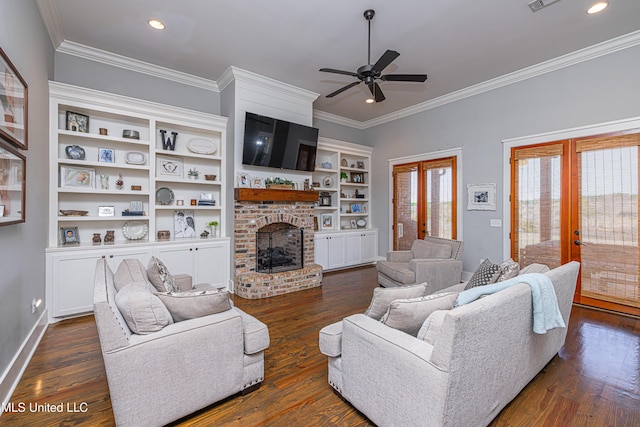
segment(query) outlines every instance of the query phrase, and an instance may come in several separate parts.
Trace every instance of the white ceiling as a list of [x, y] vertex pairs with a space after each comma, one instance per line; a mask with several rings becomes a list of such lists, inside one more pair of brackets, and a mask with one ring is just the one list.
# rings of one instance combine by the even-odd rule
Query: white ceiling
[[[591, 16], [584, 12], [594, 0], [562, 0], [535, 13], [527, 6], [528, 0], [404, 0], [395, 2], [380, 0], [327, 0], [319, 1], [283, 0], [244, 0], [236, 1], [182, 0], [38, 0], [43, 17], [56, 47], [63, 41], [72, 42], [214, 81], [218, 80], [231, 65], [320, 94], [314, 105], [315, 110], [361, 122], [366, 122], [562, 56], [640, 30], [640, 0], [609, 0], [611, 6], [599, 15]], [[323, 67], [353, 71], [367, 63], [367, 23], [362, 13], [370, 7], [376, 11], [371, 30], [371, 59], [373, 63], [387, 49], [397, 50], [401, 54], [383, 73], [426, 73], [429, 79], [424, 83], [380, 82], [387, 100], [373, 105], [363, 103], [370, 93], [363, 83], [329, 100], [324, 96], [353, 81], [352, 77], [318, 72]], [[165, 31], [152, 30], [146, 23], [149, 18], [161, 19], [166, 25]], [[640, 44], [640, 32], [632, 39]]]

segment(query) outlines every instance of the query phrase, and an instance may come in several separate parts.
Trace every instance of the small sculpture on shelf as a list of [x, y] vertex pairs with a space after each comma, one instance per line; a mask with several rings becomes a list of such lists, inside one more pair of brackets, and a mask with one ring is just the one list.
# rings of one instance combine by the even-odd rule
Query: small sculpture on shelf
[[162, 136], [162, 146], [164, 150], [168, 150], [175, 151], [175, 146], [178, 133], [176, 132], [171, 132], [172, 137], [173, 135], [173, 141], [169, 136], [167, 139], [166, 135], [167, 131], [165, 130], [159, 130]]
[[201, 238], [206, 238], [208, 237], [210, 233], [206, 230], [204, 230], [200, 235]]
[[101, 234], [99, 233], [93, 233], [93, 237], [92, 240], [93, 244], [99, 244], [102, 242], [101, 238]]
[[104, 190], [108, 190], [109, 188], [109, 175], [105, 174], [100, 174], [100, 178], [101, 188]]
[[104, 239], [104, 243], [107, 244], [114, 243], [115, 239], [114, 233], [116, 232], [113, 230], [107, 230]]
[[118, 178], [116, 181], [116, 187], [117, 189], [121, 189], [124, 187], [124, 183], [123, 178], [121, 173], [120, 172]]

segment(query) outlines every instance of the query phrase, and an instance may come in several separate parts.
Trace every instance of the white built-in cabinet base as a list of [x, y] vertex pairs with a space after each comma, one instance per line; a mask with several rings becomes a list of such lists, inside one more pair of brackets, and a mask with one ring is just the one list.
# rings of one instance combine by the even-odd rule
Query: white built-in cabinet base
[[233, 292], [229, 278], [230, 252], [230, 238], [226, 238], [190, 240], [148, 244], [102, 245], [91, 247], [84, 246], [75, 248], [51, 248], [46, 250], [47, 276], [47, 299], [50, 323], [63, 318], [91, 313], [93, 309], [94, 276], [97, 260], [106, 258], [111, 269], [115, 272], [122, 260], [130, 258], [138, 259], [146, 268], [151, 257], [155, 256], [166, 264], [171, 274], [190, 274], [193, 278], [193, 284], [208, 283], [218, 288], [223, 288]]
[[349, 267], [374, 262], [377, 260], [378, 229], [362, 229], [360, 230], [339, 231], [331, 232], [318, 232], [314, 234], [315, 263], [322, 265], [323, 270], [329, 270]]

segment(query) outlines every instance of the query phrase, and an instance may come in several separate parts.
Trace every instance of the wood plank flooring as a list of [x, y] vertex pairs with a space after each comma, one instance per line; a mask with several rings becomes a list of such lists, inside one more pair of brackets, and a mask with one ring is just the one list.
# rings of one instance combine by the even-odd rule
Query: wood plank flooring
[[[375, 267], [365, 267], [325, 275], [322, 287], [262, 300], [234, 299], [237, 306], [257, 317], [268, 325], [272, 343], [265, 354], [265, 380], [259, 389], [245, 396], [233, 396], [175, 423], [179, 426], [371, 426], [365, 417], [335, 394], [327, 383], [327, 359], [318, 350], [318, 332], [323, 327], [353, 313], [363, 312], [369, 304], [373, 287], [377, 287]], [[640, 426], [640, 320], [609, 313], [574, 306], [566, 345], [535, 379], [493, 421], [492, 426]], [[11, 400], [14, 405], [25, 404], [26, 413], [4, 413], [0, 418], [1, 426], [109, 426], [114, 424], [106, 379], [94, 320], [92, 315], [60, 322], [49, 327]], [[29, 412], [29, 405], [58, 405], [63, 403], [64, 412]]]

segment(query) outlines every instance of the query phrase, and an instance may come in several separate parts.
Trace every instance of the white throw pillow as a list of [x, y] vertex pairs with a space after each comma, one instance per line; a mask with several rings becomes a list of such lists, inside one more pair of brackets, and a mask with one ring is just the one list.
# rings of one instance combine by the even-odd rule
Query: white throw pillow
[[379, 320], [386, 312], [390, 303], [394, 300], [400, 299], [413, 298], [423, 296], [426, 291], [426, 283], [413, 285], [386, 288], [378, 287], [374, 289], [371, 303], [364, 314], [374, 319]]
[[229, 294], [226, 290], [220, 291], [217, 290], [213, 291], [192, 291], [173, 293], [158, 293], [156, 294], [169, 311], [175, 323], [176, 322], [201, 317], [225, 311], [231, 309]]
[[450, 310], [454, 305], [458, 295], [457, 291], [452, 293], [446, 293], [434, 294], [417, 298], [396, 300], [391, 302], [387, 311], [380, 321], [390, 327], [400, 330], [413, 336], [417, 335], [426, 319], [436, 310]]
[[120, 289], [116, 295], [115, 300], [116, 305], [133, 334], [144, 335], [159, 331], [173, 322], [171, 315], [161, 300], [148, 289], [146, 282], [133, 282]]

